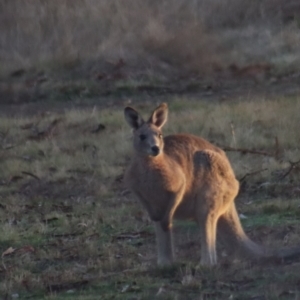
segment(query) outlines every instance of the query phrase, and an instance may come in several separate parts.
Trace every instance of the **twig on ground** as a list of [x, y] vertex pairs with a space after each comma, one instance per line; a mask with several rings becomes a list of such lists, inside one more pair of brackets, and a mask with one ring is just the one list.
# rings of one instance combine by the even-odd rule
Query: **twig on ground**
[[117, 272], [112, 272], [104, 274], [99, 276], [95, 276], [95, 279], [106, 279], [110, 277], [116, 276], [124, 274], [136, 273], [140, 273], [138, 274], [141, 275], [148, 272], [147, 270], [142, 270], [137, 268], [135, 269], [127, 269]]
[[239, 179], [237, 179], [241, 182], [242, 182], [249, 176], [255, 175], [264, 171], [266, 171], [269, 169], [265, 168], [263, 169], [258, 170], [251, 172], [247, 173], [242, 177]]
[[236, 147], [236, 143], [237, 145], [236, 140], [235, 131], [233, 122], [230, 122], [231, 129], [232, 139], [235, 147]]
[[275, 145], [274, 156], [276, 160], [279, 160], [282, 155], [282, 151], [281, 146], [280, 146], [278, 137], [276, 135], [275, 140]]
[[289, 161], [290, 165], [290, 166], [286, 172], [278, 178], [280, 179], [278, 180], [282, 180], [286, 177], [295, 169], [296, 169], [297, 165], [299, 165], [300, 164], [300, 160], [296, 161], [298, 162], [293, 162]]
[[13, 144], [15, 145], [8, 144], [10, 145], [6, 145], [2, 146], [2, 150], [8, 150], [16, 147], [19, 145]]
[[38, 180], [39, 180], [41, 179], [37, 176], [31, 173], [26, 171], [22, 171], [21, 173], [25, 175], [31, 176], [32, 177]]
[[58, 124], [62, 122], [62, 118], [57, 118], [52, 121], [45, 130], [40, 131], [39, 129], [35, 127], [34, 130], [34, 134], [29, 135], [28, 138], [28, 139], [33, 140], [41, 140], [45, 138], [48, 138], [52, 136], [54, 131]]
[[138, 232], [126, 233], [115, 235], [114, 234], [113, 239], [121, 240], [124, 239], [137, 239], [139, 238], [153, 236], [153, 234], [146, 231], [140, 231]]
[[243, 148], [236, 148], [224, 146], [223, 148], [221, 145], [221, 147], [224, 151], [241, 152], [243, 154], [249, 153], [250, 154], [256, 154], [261, 155], [268, 156], [272, 157], [275, 154], [264, 151], [256, 150], [255, 150]]

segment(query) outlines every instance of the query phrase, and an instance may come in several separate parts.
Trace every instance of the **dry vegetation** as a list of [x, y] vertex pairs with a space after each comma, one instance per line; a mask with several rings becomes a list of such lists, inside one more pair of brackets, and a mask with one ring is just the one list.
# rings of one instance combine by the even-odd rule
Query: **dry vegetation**
[[1, 102], [13, 102], [36, 101], [43, 99], [60, 100], [114, 94], [118, 96], [130, 92], [154, 90], [158, 92], [183, 91], [187, 89], [184, 79], [197, 79], [192, 87], [202, 89], [204, 76], [209, 76], [209, 84], [218, 87], [221, 79], [232, 77], [252, 79], [256, 82], [267, 81], [273, 83], [280, 77], [298, 73], [300, 64], [300, 37], [299, 33], [300, 7], [297, 1], [269, 0], [258, 0], [248, 1], [238, 0], [190, 1], [178, 0], [166, 1], [74, 0], [34, 1], [0, 0], [0, 86]]
[[[140, 69], [158, 67], [164, 61], [175, 66], [186, 64], [198, 71], [206, 71], [219, 60], [221, 64], [257, 62], [265, 61], [272, 62], [285, 59], [294, 64], [299, 58], [299, 33], [297, 29], [299, 19], [299, 9], [293, 1], [270, 0], [245, 2], [241, 0], [231, 0], [199, 1], [187, 2], [182, 0], [164, 1], [140, 1], [130, 0], [125, 2], [117, 0], [109, 1], [86, 0], [82, 1], [25, 1], [21, 6], [18, 0], [7, 1], [1, 0], [1, 57], [3, 69], [37, 67], [46, 64], [59, 63], [72, 66], [82, 63], [94, 63], [95, 61], [110, 60], [114, 61], [122, 58], [131, 64], [139, 65]], [[233, 51], [233, 56], [229, 62], [223, 61]], [[216, 52], [217, 47], [222, 47], [222, 51]]]
[[[200, 253], [200, 246], [197, 228], [190, 222], [176, 223], [176, 250], [179, 263], [174, 268], [160, 270], [155, 268], [155, 248], [154, 233], [146, 213], [124, 188], [122, 184], [122, 175], [130, 154], [130, 131], [123, 119], [122, 107], [104, 109], [70, 110], [60, 114], [51, 113], [19, 118], [2, 117], [0, 121], [1, 142], [0, 163], [1, 182], [0, 191], [0, 251], [2, 255], [2, 264], [0, 268], [0, 293], [10, 300], [16, 293], [21, 297], [45, 298], [108, 299], [152, 299], [157, 294], [163, 299], [240, 299], [299, 299], [299, 262], [270, 263], [264, 266], [238, 261], [233, 263], [220, 246], [220, 266], [214, 270], [196, 269]], [[289, 246], [299, 243], [300, 228], [299, 223], [299, 176], [300, 166], [296, 165], [287, 175], [291, 162], [297, 162], [300, 158], [298, 127], [300, 103], [300, 98], [286, 98], [274, 100], [256, 99], [247, 102], [231, 101], [218, 105], [187, 100], [182, 97], [170, 102], [170, 118], [166, 132], [191, 132], [203, 136], [220, 145], [267, 152], [270, 156], [248, 153], [228, 152], [238, 177], [242, 178], [243, 186], [238, 202], [239, 212], [248, 218], [242, 220], [247, 231], [254, 239], [266, 245]], [[153, 105], [135, 103], [142, 111], [147, 112]]]
[[200, 258], [200, 245], [196, 226], [188, 222], [177, 222], [175, 226], [177, 263], [173, 268], [159, 269], [155, 267], [155, 238], [149, 217], [123, 186], [122, 176], [131, 154], [130, 131], [123, 119], [124, 104], [131, 103], [145, 114], [161, 100], [169, 102], [171, 114], [165, 133], [188, 132], [203, 136], [227, 151], [241, 185], [237, 203], [246, 232], [256, 241], [272, 247], [299, 245], [300, 227], [300, 167], [299, 130], [300, 6], [298, 1], [268, 0], [169, 0], [125, 0], [25, 0], [0, 0], [0, 299], [155, 299], [300, 299], [299, 261], [271, 262], [261, 265], [235, 260], [219, 246], [219, 266], [211, 270], [196, 268]]

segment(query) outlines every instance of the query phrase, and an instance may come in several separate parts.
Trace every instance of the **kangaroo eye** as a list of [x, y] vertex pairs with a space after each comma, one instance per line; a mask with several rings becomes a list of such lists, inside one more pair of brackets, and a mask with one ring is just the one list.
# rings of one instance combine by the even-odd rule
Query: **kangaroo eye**
[[139, 137], [141, 141], [145, 140], [146, 139], [146, 135], [145, 134], [141, 134]]
[[163, 135], [161, 134], [159, 134], [159, 138], [162, 139], [163, 137]]

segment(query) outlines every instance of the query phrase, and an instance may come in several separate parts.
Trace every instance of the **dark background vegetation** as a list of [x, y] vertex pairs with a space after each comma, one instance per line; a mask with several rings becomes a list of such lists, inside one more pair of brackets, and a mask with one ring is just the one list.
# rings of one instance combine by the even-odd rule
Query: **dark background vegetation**
[[184, 1], [180, 0], [162, 1], [139, 1], [135, 0], [121, 1], [96, 0], [26, 1], [1, 1], [0, 20], [0, 54], [1, 102], [12, 102], [37, 101], [42, 99], [63, 100], [76, 97], [92, 98], [99, 96], [131, 94], [140, 91], [164, 93], [171, 92], [201, 91], [207, 87], [217, 90], [221, 87], [230, 85], [231, 80], [242, 79], [254, 82], [274, 84], [280, 79], [298, 75], [300, 63], [299, 21], [300, 10], [298, 1], [266, 0], [261, 1], [225, 0]]

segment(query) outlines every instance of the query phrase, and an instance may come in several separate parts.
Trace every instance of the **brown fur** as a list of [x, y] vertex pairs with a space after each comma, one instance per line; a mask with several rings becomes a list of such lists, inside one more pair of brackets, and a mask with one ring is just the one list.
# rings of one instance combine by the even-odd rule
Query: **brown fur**
[[257, 258], [266, 256], [264, 249], [249, 239], [242, 228], [236, 209], [234, 201], [239, 189], [239, 185], [226, 154], [219, 148], [199, 137], [188, 134], [180, 134], [172, 135], [162, 138], [161, 129], [167, 120], [168, 109], [165, 103], [156, 108], [147, 122], [131, 107], [125, 108], [125, 118], [134, 131], [133, 140], [135, 153], [125, 176], [125, 181], [128, 187], [141, 202], [148, 212], [150, 217], [154, 222], [156, 233], [158, 253], [158, 264], [162, 265], [172, 263], [174, 258], [172, 240], [172, 218], [185, 219], [193, 219], [198, 223], [201, 231], [201, 264], [211, 266], [217, 264], [216, 247], [216, 238], [217, 230], [224, 243], [233, 251], [240, 251], [244, 255]]

